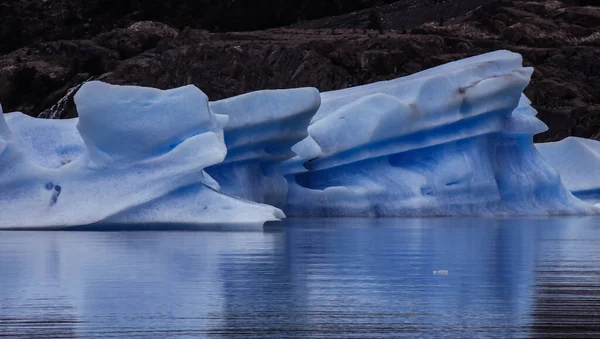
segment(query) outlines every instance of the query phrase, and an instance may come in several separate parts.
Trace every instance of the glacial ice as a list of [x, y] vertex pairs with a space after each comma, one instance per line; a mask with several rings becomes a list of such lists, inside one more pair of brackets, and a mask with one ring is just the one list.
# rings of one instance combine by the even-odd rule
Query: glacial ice
[[281, 171], [280, 163], [296, 155], [291, 150], [292, 146], [307, 136], [308, 124], [320, 105], [320, 95], [316, 88], [298, 88], [298, 89], [258, 91], [210, 103], [209, 108], [216, 114], [228, 116], [229, 120], [224, 129], [224, 136], [227, 149], [227, 156], [223, 162], [207, 168], [206, 172], [219, 182], [222, 192], [257, 202], [264, 203], [280, 207], [285, 204], [287, 193], [287, 182]]
[[558, 143], [533, 146], [532, 135], [547, 130], [523, 93], [533, 70], [522, 66], [522, 56], [508, 51], [498, 51], [450, 63], [402, 78], [320, 94], [315, 88], [259, 91], [213, 102], [192, 85], [165, 91], [131, 86], [115, 86], [95, 81], [84, 84], [74, 97], [80, 118], [67, 120], [35, 119], [16, 112], [0, 116], [0, 228], [34, 228], [91, 225], [164, 223], [261, 226], [265, 221], [286, 217], [278, 206], [289, 216], [373, 216], [532, 215], [578, 214], [598, 214], [600, 209], [575, 197], [600, 199], [600, 177], [593, 174], [599, 165], [600, 142], [571, 138]]
[[[235, 198], [218, 192], [218, 184], [202, 170], [224, 160], [226, 151], [221, 128], [228, 117], [217, 116], [210, 111], [207, 97], [193, 85], [165, 91], [129, 86], [114, 86], [99, 82], [88, 82], [74, 96], [79, 115], [76, 127], [85, 146], [82, 152], [76, 150], [82, 146], [72, 128], [75, 122], [67, 120], [46, 121], [48, 128], [35, 129], [43, 120], [36, 121], [19, 113], [10, 113], [0, 117], [0, 188], [0, 228], [29, 228], [60, 227], [99, 224], [186, 223], [218, 225], [240, 224], [260, 227], [266, 220], [276, 220], [285, 216], [278, 208]], [[45, 155], [50, 148], [56, 150], [54, 156]], [[40, 142], [47, 142], [47, 148], [39, 148]]]
[[560, 173], [561, 178], [566, 188], [570, 190], [574, 195], [581, 199], [595, 203], [600, 202], [600, 141], [574, 137], [570, 137], [560, 141], [548, 143], [536, 144], [536, 148], [545, 160]]
[[72, 161], [84, 152], [85, 147], [82, 139], [77, 130], [76, 126], [78, 119], [53, 120], [47, 119], [38, 119], [19, 113], [6, 113], [4, 117], [11, 131], [16, 143], [20, 145], [25, 150], [30, 161], [43, 167], [50, 168], [58, 168]]
[[522, 93], [529, 81], [533, 69], [523, 67], [521, 55], [506, 51], [499, 51], [450, 63], [402, 78], [321, 94], [321, 106], [308, 128], [309, 136], [291, 148], [299, 155], [283, 163], [289, 190], [285, 213], [289, 216], [412, 216], [570, 214], [597, 213], [593, 207], [577, 199], [562, 185], [558, 173], [540, 157], [532, 142], [532, 135], [545, 130], [546, 126], [535, 117], [536, 112]]

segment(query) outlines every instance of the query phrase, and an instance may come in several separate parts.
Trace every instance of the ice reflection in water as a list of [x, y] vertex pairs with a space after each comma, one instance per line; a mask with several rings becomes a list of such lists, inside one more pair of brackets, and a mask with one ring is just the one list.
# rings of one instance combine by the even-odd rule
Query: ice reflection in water
[[[600, 218], [502, 219], [385, 219], [289, 220], [280, 225], [268, 225], [263, 232], [194, 232], [190, 231], [106, 232], [0, 232], [0, 335], [49, 338], [80, 337], [218, 337], [222, 338], [317, 337], [498, 337], [600, 337]], [[431, 274], [436, 270], [447, 270], [448, 274]]]

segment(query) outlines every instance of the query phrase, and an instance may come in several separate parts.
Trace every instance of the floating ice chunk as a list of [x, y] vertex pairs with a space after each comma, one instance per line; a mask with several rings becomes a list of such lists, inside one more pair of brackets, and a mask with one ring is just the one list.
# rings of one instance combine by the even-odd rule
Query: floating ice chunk
[[[402, 216], [576, 214], [597, 213], [599, 209], [576, 198], [562, 184], [558, 172], [543, 159], [532, 142], [532, 135], [546, 129], [522, 91], [529, 81], [533, 69], [522, 67], [522, 58], [516, 53], [499, 51], [447, 64], [403, 78], [320, 94], [312, 88], [255, 92], [211, 103], [201, 91], [191, 85], [167, 91], [129, 86], [114, 86], [98, 82], [87, 82], [74, 97], [81, 118], [57, 121], [34, 120], [17, 113], [2, 115], [0, 122], [0, 220], [0, 227], [53, 227], [110, 223], [248, 223], [256, 225], [285, 216], [278, 208], [255, 203], [259, 201], [282, 207], [292, 216]], [[595, 168], [597, 144], [580, 141], [578, 145], [537, 147], [552, 164], [570, 151], [573, 162], [583, 163], [587, 169]], [[578, 179], [582, 172], [556, 165], [568, 185], [577, 195], [599, 191], [597, 178]]]
[[564, 184], [573, 194], [582, 199], [594, 201], [600, 201], [600, 141], [574, 137], [570, 137], [557, 142], [536, 144], [537, 149], [545, 160], [553, 167], [557, 169]]
[[534, 117], [536, 113], [522, 93], [532, 73], [532, 68], [523, 68], [520, 55], [505, 50], [455, 62], [399, 79], [336, 91], [323, 93], [321, 106], [308, 128], [309, 136], [292, 148], [299, 155], [283, 163], [289, 184], [288, 202], [283, 211], [292, 216], [399, 216], [548, 214], [597, 213], [593, 207], [576, 199], [562, 186], [557, 172], [547, 165], [533, 147], [532, 135], [545, 130], [546, 126]]
[[[49, 123], [45, 134], [60, 133], [72, 129], [73, 122], [65, 120], [54, 121], [42, 120], [35, 122], [16, 113], [8, 114], [9, 125], [0, 117], [0, 134], [7, 147], [0, 155], [0, 217], [0, 228], [47, 227], [61, 227], [108, 223], [193, 223], [261, 225], [264, 221], [282, 218], [284, 213], [274, 207], [248, 202], [215, 192], [216, 182], [202, 170], [225, 159], [226, 151], [220, 126], [227, 119], [215, 116], [209, 109], [206, 96], [199, 90], [190, 86], [167, 91], [129, 86], [115, 86], [97, 82], [85, 83], [74, 98], [80, 115], [77, 127], [86, 147], [72, 162], [57, 168], [36, 163], [33, 143], [26, 136], [39, 123]], [[24, 136], [16, 137], [8, 127], [15, 122], [15, 131], [24, 132]], [[77, 144], [76, 140], [67, 138], [64, 142]]]

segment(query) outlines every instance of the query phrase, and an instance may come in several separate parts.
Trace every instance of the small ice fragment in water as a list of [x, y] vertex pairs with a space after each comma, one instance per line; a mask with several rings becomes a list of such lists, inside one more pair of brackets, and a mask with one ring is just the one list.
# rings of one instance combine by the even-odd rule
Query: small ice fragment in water
[[434, 270], [433, 273], [435, 275], [448, 275], [448, 270]]

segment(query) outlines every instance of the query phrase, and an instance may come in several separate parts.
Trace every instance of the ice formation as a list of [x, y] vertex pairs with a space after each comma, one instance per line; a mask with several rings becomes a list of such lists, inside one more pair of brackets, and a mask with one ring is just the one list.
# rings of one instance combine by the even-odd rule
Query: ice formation
[[[517, 53], [498, 51], [450, 63], [399, 79], [319, 94], [315, 88], [261, 91], [209, 103], [208, 98], [194, 85], [165, 91], [131, 86], [115, 86], [95, 81], [84, 84], [74, 97], [80, 119], [43, 121], [14, 112], [0, 116], [0, 228], [161, 223], [261, 226], [265, 221], [285, 217], [279, 206], [291, 216], [404, 216], [597, 214], [599, 209], [573, 196], [600, 198], [600, 178], [593, 174], [599, 165], [600, 143], [573, 138], [557, 143], [534, 146], [531, 136], [546, 129], [523, 93], [533, 69], [522, 67], [522, 58]], [[560, 180], [559, 170], [567, 187]]]
[[566, 188], [579, 198], [587, 201], [596, 202], [600, 202], [600, 142], [593, 140], [574, 137], [570, 137], [560, 141], [550, 143], [536, 144], [536, 148], [551, 166], [557, 169]]
[[224, 129], [227, 156], [223, 162], [205, 169], [220, 185], [223, 192], [257, 202], [264, 203], [280, 207], [284, 205], [287, 194], [287, 182], [280, 169], [280, 163], [294, 156], [291, 147], [307, 136], [308, 124], [320, 105], [319, 91], [314, 88], [301, 88], [297, 89], [258, 91], [210, 103], [210, 108], [214, 113], [228, 116], [229, 120]]
[[322, 104], [309, 126], [309, 136], [292, 148], [299, 155], [284, 163], [289, 185], [288, 199], [284, 210], [288, 216], [403, 216], [564, 214], [595, 213], [594, 207], [577, 199], [562, 185], [558, 173], [540, 157], [532, 142], [532, 135], [545, 130], [546, 126], [535, 117], [536, 112], [522, 93], [529, 81], [533, 69], [522, 67], [521, 55], [505, 51], [498, 51], [450, 63], [406, 77], [322, 94]]
[[[107, 224], [183, 223], [262, 225], [266, 220], [275, 220], [285, 215], [277, 208], [231, 197], [218, 192], [218, 184], [202, 170], [224, 160], [226, 153], [221, 127], [228, 119], [224, 116], [217, 116], [209, 110], [207, 97], [193, 85], [166, 91], [129, 86], [113, 86], [98, 81], [85, 84], [74, 97], [80, 117], [77, 122], [78, 134], [73, 131], [74, 122], [67, 120], [35, 120], [16, 112], [0, 116], [0, 228], [34, 228], [75, 226], [101, 223]], [[48, 128], [36, 128], [41, 124], [47, 124]]]

